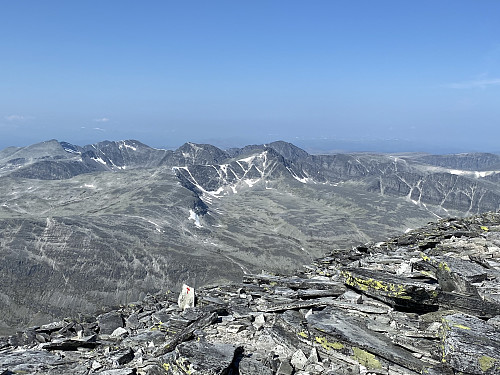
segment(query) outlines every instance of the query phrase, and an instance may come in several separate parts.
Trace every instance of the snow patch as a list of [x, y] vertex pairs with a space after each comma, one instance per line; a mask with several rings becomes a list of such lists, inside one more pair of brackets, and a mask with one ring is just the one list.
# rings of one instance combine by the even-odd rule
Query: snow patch
[[306, 184], [312, 179], [310, 179], [306, 177], [300, 178], [302, 177], [297, 176], [288, 166], [287, 169], [289, 171], [293, 178], [300, 182], [304, 184]]
[[[478, 178], [482, 178], [496, 174], [500, 173], [500, 171], [495, 170], [483, 171], [471, 171], [467, 170], [447, 169], [449, 170], [444, 170], [451, 174], [461, 176], [465, 176]], [[438, 167], [434, 167], [433, 170], [437, 170], [436, 169], [439, 171], [442, 169]]]
[[92, 160], [94, 160], [102, 164], [107, 166], [107, 164], [102, 158], [98, 157], [96, 158], [92, 158]]
[[70, 148], [64, 148], [65, 151], [69, 153], [75, 154], [79, 154], [80, 156], [81, 152], [74, 150]]
[[250, 187], [251, 187], [256, 184], [256, 183], [260, 181], [260, 179], [245, 179], [244, 182]]
[[137, 150], [137, 147], [135, 147], [124, 142], [123, 145], [124, 147], [132, 150], [135, 151]]
[[254, 156], [247, 157], [247, 158], [240, 159], [237, 161], [241, 162], [244, 162], [248, 164], [249, 164], [254, 160], [256, 156], [254, 155]]
[[160, 234], [162, 231], [160, 225], [159, 225], [156, 223], [148, 219], [146, 219], [146, 221], [154, 225], [157, 232], [158, 231]]
[[196, 227], [201, 228], [202, 226], [200, 222], [200, 219], [198, 215], [191, 209], [189, 210], [190, 216], [189, 215], [188, 220], [193, 220]]
[[308, 183], [310, 179], [308, 178], [299, 178], [298, 176], [294, 175], [292, 175], [295, 179], [304, 184], [307, 184]]

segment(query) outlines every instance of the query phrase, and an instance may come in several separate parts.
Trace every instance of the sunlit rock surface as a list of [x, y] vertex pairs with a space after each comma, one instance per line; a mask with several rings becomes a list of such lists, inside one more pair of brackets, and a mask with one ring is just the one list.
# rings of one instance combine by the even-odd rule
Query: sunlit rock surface
[[0, 368], [5, 375], [23, 372], [39, 374], [295, 374], [498, 374], [500, 370], [500, 252], [500, 213], [487, 213], [462, 219], [445, 219], [380, 243], [353, 247], [351, 251], [336, 250], [308, 265], [292, 276], [264, 273], [247, 275], [238, 283], [222, 284], [198, 289], [195, 307], [181, 310], [176, 302], [180, 291], [163, 291], [139, 301], [97, 313], [25, 329], [11, 336], [0, 338]]
[[[225, 151], [211, 145], [187, 143], [176, 150], [154, 149], [135, 140], [109, 141], [83, 146], [52, 140], [25, 147], [0, 150], [0, 334], [11, 334], [21, 327], [44, 324], [68, 316], [92, 313], [102, 306], [126, 304], [166, 289], [176, 290], [184, 283], [196, 287], [240, 281], [243, 275], [262, 271], [292, 275], [300, 268], [334, 249], [345, 251], [369, 241], [378, 242], [441, 217], [462, 216], [500, 208], [498, 154], [467, 154], [442, 156], [365, 154], [311, 155], [290, 143], [276, 142]], [[438, 264], [448, 262], [446, 255], [413, 265], [439, 276], [440, 304], [474, 304], [476, 300], [449, 292], [455, 287], [463, 293], [470, 291], [469, 284], [486, 277], [476, 269], [465, 270], [456, 263], [454, 273], [448, 274]], [[432, 293], [416, 280], [408, 280], [406, 286], [415, 292]], [[413, 303], [386, 293], [393, 306]], [[482, 307], [486, 317], [492, 309], [486, 300]], [[429, 238], [423, 248], [432, 247], [435, 240]], [[458, 241], [444, 246], [466, 246]], [[456, 239], [468, 229], [456, 230]], [[404, 235], [398, 244], [403, 245], [409, 241]], [[397, 272], [404, 273], [408, 263]]]

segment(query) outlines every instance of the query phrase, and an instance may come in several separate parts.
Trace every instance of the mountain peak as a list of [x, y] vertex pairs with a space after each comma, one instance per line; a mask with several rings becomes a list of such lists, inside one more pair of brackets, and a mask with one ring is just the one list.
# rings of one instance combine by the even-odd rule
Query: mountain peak
[[287, 159], [294, 161], [307, 158], [310, 155], [306, 151], [296, 146], [291, 143], [283, 141], [276, 141], [266, 145], [271, 148], [272, 148], [278, 152]]

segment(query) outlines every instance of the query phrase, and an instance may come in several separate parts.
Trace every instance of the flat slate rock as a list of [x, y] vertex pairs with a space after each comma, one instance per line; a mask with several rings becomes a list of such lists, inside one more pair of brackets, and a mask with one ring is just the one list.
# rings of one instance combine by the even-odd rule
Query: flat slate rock
[[99, 371], [99, 375], [133, 375], [137, 374], [137, 373], [136, 369], [132, 368], [124, 368], [120, 369], [111, 369], [100, 372]]
[[384, 367], [388, 365], [387, 361], [395, 363], [401, 366], [414, 371], [419, 372], [423, 371], [428, 365], [413, 357], [410, 352], [399, 347], [393, 344], [389, 339], [382, 335], [371, 331], [366, 326], [366, 322], [361, 319], [352, 316], [340, 310], [335, 309], [331, 307], [327, 307], [322, 311], [312, 314], [307, 317], [307, 321], [310, 327], [314, 329], [315, 341], [321, 345], [327, 351], [337, 351], [343, 354], [360, 359], [367, 368], [375, 370]]
[[476, 317], [464, 314], [454, 314], [443, 317], [442, 336], [443, 351], [442, 356], [442, 360], [447, 363], [456, 371], [468, 374], [485, 374], [487, 375], [500, 374], [500, 331], [493, 326]]
[[49, 343], [43, 345], [43, 349], [48, 350], [58, 350], [69, 351], [78, 350], [78, 348], [89, 348], [91, 349], [96, 347], [101, 344], [97, 341], [97, 335], [93, 335], [86, 337], [78, 338], [62, 339], [58, 339], [54, 340]]
[[111, 311], [111, 312], [98, 316], [97, 318], [100, 331], [100, 334], [106, 334], [111, 335], [114, 331], [116, 329], [120, 327], [124, 327], [124, 321], [123, 316], [120, 312], [116, 311]]
[[391, 274], [383, 271], [363, 268], [342, 268], [341, 275], [347, 285], [363, 293], [383, 301], [393, 306], [398, 306], [402, 308], [409, 309], [416, 311], [430, 311], [437, 310], [438, 306], [437, 298], [438, 294], [439, 286], [435, 284], [428, 284], [416, 281], [413, 279]]
[[68, 362], [57, 355], [45, 351], [35, 350], [26, 350], [24, 351], [20, 351], [0, 352], [0, 370], [9, 371], [12, 373], [34, 373], [34, 372], [49, 368], [51, 366], [60, 366]]
[[168, 374], [185, 373], [189, 373], [194, 372], [207, 375], [216, 375], [228, 373], [230, 369], [233, 365], [233, 361], [235, 357], [236, 347], [229, 344], [215, 344], [195, 341], [197, 342], [187, 342], [179, 344], [176, 348], [175, 352], [167, 354], [163, 358], [164, 368]]

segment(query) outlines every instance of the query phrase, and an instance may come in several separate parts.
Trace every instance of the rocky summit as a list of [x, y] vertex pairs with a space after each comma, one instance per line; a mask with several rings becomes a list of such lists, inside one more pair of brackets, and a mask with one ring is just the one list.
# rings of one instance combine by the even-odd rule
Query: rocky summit
[[241, 282], [196, 289], [195, 306], [181, 309], [178, 303], [179, 291], [164, 290], [140, 301], [102, 311], [98, 313], [32, 327], [0, 339], [0, 374], [100, 374], [105, 375], [152, 374], [238, 374], [242, 375], [377, 374], [500, 374], [500, 213], [485, 213], [460, 219], [446, 218], [380, 243], [357, 246], [348, 251], [335, 251], [305, 267], [293, 277], [265, 273], [244, 275]]

